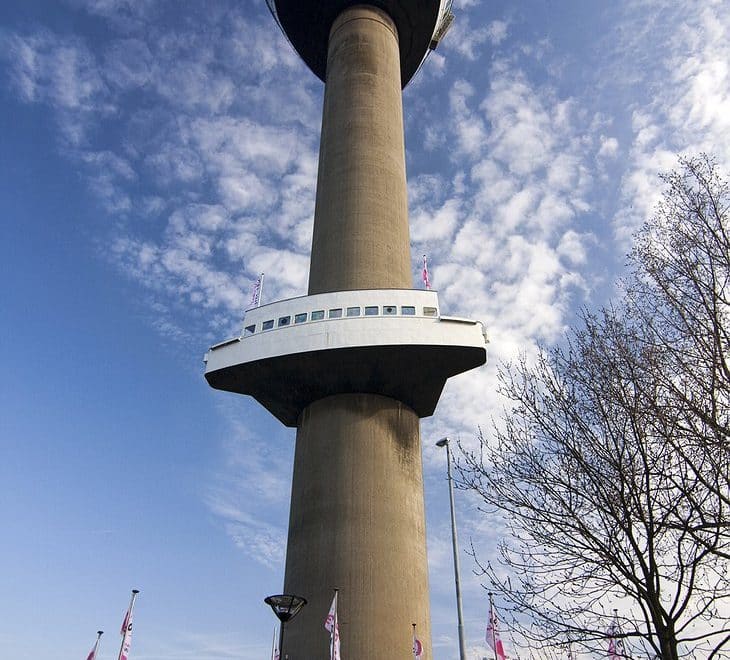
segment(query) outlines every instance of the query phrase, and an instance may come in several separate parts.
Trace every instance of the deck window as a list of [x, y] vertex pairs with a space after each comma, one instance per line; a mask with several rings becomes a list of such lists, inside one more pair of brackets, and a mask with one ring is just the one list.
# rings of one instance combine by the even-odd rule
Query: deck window
[[263, 322], [262, 326], [262, 330], [266, 331], [272, 329], [274, 326], [274, 321], [273, 319], [271, 320], [267, 320]]
[[433, 307], [424, 307], [423, 310], [424, 316], [433, 317], [437, 316], [437, 308]]
[[378, 315], [379, 307], [377, 306], [366, 306], [365, 309], [365, 316], [371, 316]]
[[294, 320], [295, 324], [303, 323], [307, 321], [307, 313], [300, 313], [295, 315]]
[[329, 315], [328, 313], [329, 318], [341, 318], [342, 316], [342, 308], [332, 308], [334, 309], [329, 309]]
[[414, 316], [415, 314], [415, 307], [413, 306], [402, 306], [401, 309], [401, 314], [404, 315]]
[[324, 318], [324, 310], [316, 310], [311, 313], [311, 319], [312, 321], [325, 319]]
[[360, 307], [348, 307], [346, 313], [347, 317], [355, 317], [360, 316]]
[[384, 306], [383, 309], [383, 314], [386, 315], [396, 315], [397, 313], [397, 307], [395, 306]]
[[291, 316], [283, 316], [278, 319], [278, 327], [281, 327], [289, 325], [291, 321]]
[[256, 329], [255, 323], [254, 325], [250, 325], [245, 327], [244, 330], [244, 336], [249, 336], [255, 333], [255, 327]]

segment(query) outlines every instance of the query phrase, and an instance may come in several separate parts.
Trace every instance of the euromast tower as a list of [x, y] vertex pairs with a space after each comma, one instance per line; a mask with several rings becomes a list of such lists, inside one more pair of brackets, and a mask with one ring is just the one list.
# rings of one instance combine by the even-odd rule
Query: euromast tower
[[268, 0], [273, 13], [292, 45], [315, 75], [325, 82], [325, 90], [308, 295], [263, 305], [247, 311], [242, 336], [212, 346], [207, 355], [205, 377], [213, 388], [252, 396], [284, 424], [297, 429], [284, 586], [284, 592], [304, 596], [310, 602], [287, 627], [285, 651], [291, 660], [316, 660], [328, 657], [328, 636], [322, 625], [335, 587], [339, 588], [339, 622], [343, 657], [367, 660], [412, 659], [412, 622], [417, 624], [426, 660], [432, 659], [419, 418], [432, 415], [447, 378], [479, 366], [486, 362], [486, 336], [480, 322], [441, 315], [436, 291], [413, 289], [412, 259], [410, 255], [401, 88], [407, 84], [451, 18], [447, 0], [370, 0], [365, 4], [349, 0]]

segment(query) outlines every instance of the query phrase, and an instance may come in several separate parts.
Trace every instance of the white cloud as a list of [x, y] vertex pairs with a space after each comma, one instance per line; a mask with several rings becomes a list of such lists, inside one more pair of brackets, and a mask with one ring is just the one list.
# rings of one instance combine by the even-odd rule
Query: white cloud
[[457, 80], [452, 86], [449, 93], [449, 97], [452, 119], [448, 127], [454, 135], [454, 142], [457, 148], [457, 154], [462, 154], [473, 157], [482, 150], [486, 139], [486, 128], [482, 119], [469, 109], [469, 102], [475, 92], [471, 84], [463, 80]]
[[507, 36], [507, 31], [508, 25], [505, 21], [499, 20], [495, 20], [490, 23], [487, 28], [487, 33], [489, 40], [492, 45], [497, 45], [503, 41]]
[[114, 109], [109, 100], [109, 92], [100, 73], [95, 56], [80, 39], [73, 37], [62, 37], [47, 31], [39, 31], [31, 35], [9, 34], [0, 34], [0, 57], [8, 61], [10, 83], [23, 101], [46, 103], [56, 109], [56, 118], [64, 137], [70, 145], [77, 146], [85, 141], [88, 130], [95, 122], [97, 116], [110, 114]]
[[508, 25], [505, 21], [499, 20], [492, 21], [488, 25], [475, 28], [472, 25], [468, 14], [458, 14], [443, 42], [448, 53], [456, 53], [468, 60], [473, 61], [483, 56], [482, 52], [484, 44], [488, 43], [492, 46], [497, 46], [506, 39]]
[[597, 156], [600, 158], [614, 158], [618, 155], [619, 145], [618, 140], [613, 137], [607, 137], [601, 134], [600, 139], [600, 147]]
[[283, 567], [287, 531], [281, 526], [273, 525], [266, 520], [276, 513], [280, 519], [289, 506], [288, 497], [290, 490], [290, 462], [281, 458], [281, 449], [270, 439], [263, 439], [254, 434], [234, 409], [222, 406], [221, 410], [231, 429], [224, 447], [223, 463], [212, 480], [206, 498], [206, 502], [212, 513], [223, 520], [226, 532], [242, 551], [260, 564], [279, 573]]
[[677, 7], [668, 22], [659, 7], [645, 7], [646, 13], [630, 16], [621, 34], [633, 34], [638, 24], [654, 26], [665, 48], [656, 50], [639, 40], [633, 41], [629, 58], [620, 62], [621, 72], [640, 80], [642, 85], [655, 90], [655, 95], [635, 104], [632, 119], [633, 140], [629, 152], [629, 163], [622, 181], [623, 206], [614, 217], [615, 235], [626, 245], [631, 234], [640, 224], [649, 218], [660, 194], [657, 174], [675, 167], [677, 154], [705, 151], [716, 156], [721, 165], [730, 165], [730, 143], [727, 139], [730, 123], [730, 14], [721, 10], [721, 4], [708, 4], [697, 12], [683, 12]]
[[441, 176], [422, 174], [411, 186], [413, 253], [429, 252], [433, 285], [438, 288], [444, 312], [468, 315], [485, 321], [489, 332], [492, 365], [449, 382], [437, 415], [446, 427], [473, 430], [477, 424], [486, 423], [498, 404], [494, 363], [515, 358], [519, 352], [533, 352], [536, 341], [554, 342], [562, 335], [576, 297], [584, 297], [590, 289], [585, 280], [592, 265], [586, 257], [596, 238], [583, 226], [593, 207], [588, 200], [597, 185], [591, 171], [599, 135], [592, 139], [588, 132], [598, 123], [572, 98], [560, 98], [550, 87], [535, 87], [524, 71], [502, 60], [490, 67], [490, 89], [480, 95], [469, 82], [458, 80], [453, 83], [450, 94], [451, 119], [446, 142], [457, 145], [453, 164], [471, 163], [465, 176], [455, 176], [450, 184]]
[[168, 142], [161, 145], [158, 150], [147, 155], [144, 162], [150, 167], [158, 183], [163, 186], [167, 186], [178, 183], [187, 183], [199, 181], [203, 177], [204, 169], [202, 160], [197, 151], [186, 146], [172, 144]]
[[153, 57], [146, 43], [137, 38], [115, 40], [110, 44], [104, 55], [104, 62], [103, 75], [107, 82], [123, 91], [127, 91], [141, 87], [149, 82], [152, 75]]
[[436, 241], [450, 241], [453, 237], [459, 216], [460, 204], [458, 200], [450, 199], [438, 208], [429, 211], [422, 209], [416, 214], [412, 215], [410, 219], [411, 227], [410, 231], [412, 240], [418, 242], [427, 244]]

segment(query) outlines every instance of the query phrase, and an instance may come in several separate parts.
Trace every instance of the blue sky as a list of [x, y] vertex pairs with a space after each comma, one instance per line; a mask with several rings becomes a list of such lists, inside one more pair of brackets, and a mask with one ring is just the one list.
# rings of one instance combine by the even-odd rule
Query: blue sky
[[[0, 5], [0, 333], [5, 361], [0, 390], [0, 512], [4, 529], [0, 546], [0, 656], [14, 660], [86, 657], [98, 629], [105, 629], [100, 658], [116, 658], [122, 616], [132, 587], [140, 588], [131, 657], [141, 660], [250, 660], [267, 656], [274, 618], [261, 600], [281, 588], [294, 436], [250, 400], [209, 390], [202, 376], [202, 356], [211, 343], [238, 333], [255, 275], [266, 272], [265, 300], [305, 293], [314, 198], [322, 85], [301, 63], [278, 32], [263, 1], [184, 3], [155, 0], [11, 0]], [[674, 166], [677, 153], [711, 152], [727, 171], [730, 160], [730, 15], [723, 1], [521, 2], [455, 0], [456, 23], [404, 94], [414, 285], [418, 286], [419, 255], [429, 254], [431, 278], [445, 312], [483, 319], [490, 330], [490, 365], [450, 383], [434, 418], [422, 422], [435, 660], [457, 658], [445, 459], [433, 442], [446, 434], [468, 443], [503, 405], [495, 391], [495, 364], [559, 339], [579, 308], [607, 303], [622, 269], [631, 233], [650, 213], [658, 194], [656, 173]], [[500, 528], [460, 493], [456, 494], [462, 546], [472, 540], [482, 559], [491, 556]], [[467, 644], [481, 658], [486, 598], [467, 556], [463, 558]]]

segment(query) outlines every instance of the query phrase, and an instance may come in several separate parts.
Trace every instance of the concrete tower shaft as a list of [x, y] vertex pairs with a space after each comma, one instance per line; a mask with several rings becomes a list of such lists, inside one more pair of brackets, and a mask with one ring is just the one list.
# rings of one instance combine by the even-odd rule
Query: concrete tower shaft
[[292, 660], [327, 658], [328, 637], [321, 627], [335, 588], [340, 588], [339, 611], [342, 651], [345, 658], [366, 658], [370, 660], [407, 660], [411, 655], [411, 623], [417, 622], [419, 636], [428, 650], [425, 657], [431, 659], [429, 603], [419, 419], [411, 409], [391, 398], [362, 394], [344, 394], [323, 399], [309, 406], [303, 413], [297, 435], [284, 589], [286, 593], [305, 594], [310, 603], [288, 627], [286, 649]]
[[386, 13], [373, 7], [357, 6], [346, 10], [335, 20], [330, 33], [319, 162], [319, 168], [308, 294], [357, 289], [408, 288], [412, 286], [409, 242], [399, 45], [395, 24]]
[[[414, 411], [397, 400], [373, 394], [342, 394], [322, 399], [305, 408], [298, 423], [284, 591], [306, 594], [311, 604], [289, 628], [292, 658], [327, 657], [327, 638], [318, 630], [335, 586], [339, 588], [342, 649], [347, 656], [383, 660], [409, 657], [412, 622], [418, 623], [420, 635], [430, 650], [430, 624], [419, 419]], [[334, 22], [330, 33], [309, 289], [309, 295], [341, 290], [404, 288], [412, 286], [409, 243], [398, 33], [388, 14], [369, 5], [347, 8]]]

